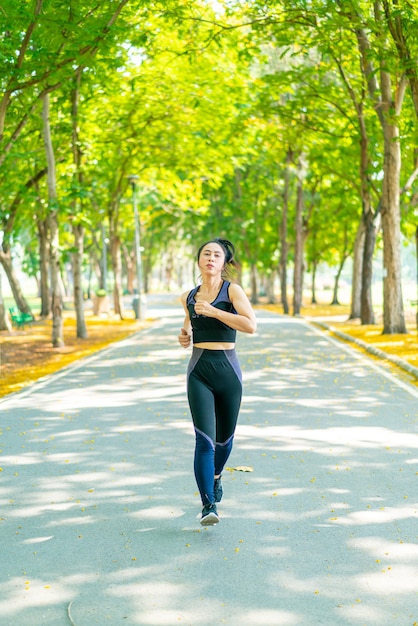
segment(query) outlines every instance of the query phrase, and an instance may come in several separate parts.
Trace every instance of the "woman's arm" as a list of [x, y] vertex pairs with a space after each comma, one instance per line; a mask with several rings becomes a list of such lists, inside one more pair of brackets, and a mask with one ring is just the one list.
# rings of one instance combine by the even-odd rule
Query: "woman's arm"
[[229, 287], [229, 298], [238, 314], [231, 313], [218, 309], [207, 302], [203, 301], [196, 302], [195, 306], [195, 310], [197, 314], [215, 318], [236, 330], [251, 334], [255, 333], [257, 326], [256, 317], [246, 294], [240, 286], [232, 283]]
[[185, 311], [185, 317], [184, 322], [179, 335], [178, 336], [178, 340], [180, 344], [183, 348], [188, 348], [191, 342], [192, 330], [190, 318], [186, 303], [188, 292], [182, 293], [181, 300], [182, 304]]

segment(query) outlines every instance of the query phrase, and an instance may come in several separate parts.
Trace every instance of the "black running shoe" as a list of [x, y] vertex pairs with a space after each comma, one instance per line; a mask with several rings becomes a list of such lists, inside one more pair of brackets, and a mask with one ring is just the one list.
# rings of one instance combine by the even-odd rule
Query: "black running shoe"
[[220, 520], [219, 516], [217, 512], [216, 505], [213, 503], [204, 506], [202, 510], [202, 514], [200, 522], [201, 526], [208, 526], [217, 524]]
[[214, 480], [214, 492], [215, 502], [218, 503], [222, 500], [223, 492], [222, 484], [221, 481], [221, 477], [218, 478]]

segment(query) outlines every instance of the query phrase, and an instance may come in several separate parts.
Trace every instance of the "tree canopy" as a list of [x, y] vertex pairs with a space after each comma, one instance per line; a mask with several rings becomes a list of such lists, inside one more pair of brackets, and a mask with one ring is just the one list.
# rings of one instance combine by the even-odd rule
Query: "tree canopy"
[[[413, 241], [417, 225], [417, 129], [418, 101], [417, 46], [418, 8], [406, 0], [343, 0], [275, 0], [268, 3], [252, 0], [213, 2], [202, 0], [100, 0], [93, 5], [82, 0], [69, 3], [38, 0], [22, 3], [5, 0], [0, 11], [2, 73], [0, 79], [0, 215], [2, 236], [0, 258], [19, 308], [30, 311], [14, 271], [14, 260], [19, 253], [25, 271], [37, 278], [43, 298], [43, 315], [50, 314], [49, 264], [57, 253], [57, 270], [63, 278], [69, 267], [72, 278], [65, 286], [74, 293], [82, 336], [82, 299], [88, 275], [97, 274], [96, 286], [103, 286], [103, 254], [109, 252], [115, 308], [123, 316], [122, 293], [135, 289], [133, 201], [128, 176], [135, 174], [144, 270], [144, 289], [149, 289], [150, 277], [164, 261], [164, 280], [181, 286], [186, 259], [191, 257], [200, 239], [222, 234], [236, 243], [242, 268], [251, 275], [251, 297], [256, 301], [262, 288], [275, 298], [274, 278], [280, 277], [280, 299], [287, 302], [286, 273], [294, 270], [293, 295], [296, 305], [304, 273], [325, 262], [339, 277], [346, 258], [353, 258], [353, 314], [367, 324], [374, 321], [371, 293], [371, 263], [376, 245], [383, 247], [384, 332], [404, 332], [400, 240]], [[61, 316], [63, 287], [57, 283], [54, 316]], [[57, 169], [52, 189], [51, 168]], [[48, 123], [44, 113], [48, 99]]]

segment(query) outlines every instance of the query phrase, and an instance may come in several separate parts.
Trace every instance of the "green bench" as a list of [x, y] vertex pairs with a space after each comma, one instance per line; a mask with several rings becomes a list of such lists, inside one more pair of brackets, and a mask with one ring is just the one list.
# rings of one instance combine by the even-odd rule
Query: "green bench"
[[34, 317], [30, 314], [22, 312], [16, 307], [11, 307], [13, 308], [9, 308], [10, 317], [11, 317], [12, 324], [18, 328], [23, 328], [27, 324], [32, 324]]

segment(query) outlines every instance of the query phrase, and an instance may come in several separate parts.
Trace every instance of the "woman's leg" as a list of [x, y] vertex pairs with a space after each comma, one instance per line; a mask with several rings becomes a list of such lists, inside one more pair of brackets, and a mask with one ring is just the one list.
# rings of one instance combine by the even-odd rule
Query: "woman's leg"
[[215, 455], [215, 476], [220, 476], [231, 453], [236, 426], [240, 408], [242, 395], [242, 390], [241, 373], [238, 365], [238, 372], [236, 366], [234, 367], [227, 361], [222, 369], [222, 374], [219, 378], [219, 382], [215, 391], [216, 436]]
[[215, 403], [213, 393], [209, 388], [199, 377], [196, 372], [192, 372], [189, 376], [188, 383], [188, 398], [194, 425], [196, 439], [195, 444], [194, 467], [195, 477], [203, 505], [215, 502], [213, 490], [214, 486], [213, 482], [214, 472], [215, 440], [216, 429], [215, 418]]
[[241, 372], [234, 351], [205, 351], [194, 349], [188, 372], [188, 398], [196, 435], [196, 442], [194, 464], [195, 475], [203, 505], [215, 502], [214, 487], [214, 476], [221, 473], [232, 450], [233, 439], [240, 406], [242, 393]]

